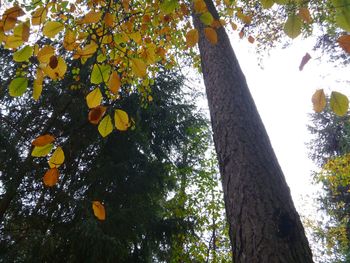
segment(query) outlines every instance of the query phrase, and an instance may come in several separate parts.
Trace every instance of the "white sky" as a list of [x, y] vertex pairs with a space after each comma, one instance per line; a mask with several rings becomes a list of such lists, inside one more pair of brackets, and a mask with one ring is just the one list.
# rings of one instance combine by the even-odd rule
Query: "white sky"
[[[307, 129], [309, 121], [308, 114], [312, 112], [311, 98], [316, 89], [324, 88], [327, 95], [333, 90], [337, 90], [349, 95], [344, 83], [336, 83], [341, 79], [346, 79], [349, 70], [336, 68], [330, 63], [316, 59], [319, 55], [312, 50], [314, 39], [302, 40], [299, 36], [290, 47], [284, 49], [278, 48], [272, 50], [270, 55], [263, 60], [264, 70], [258, 66], [256, 55], [254, 51], [254, 46], [250, 45], [246, 39], [239, 40], [237, 36], [233, 36], [231, 41], [255, 101], [268, 133], [279, 162], [283, 170], [297, 209], [303, 214], [305, 210], [305, 198], [315, 192], [317, 188], [311, 184], [311, 172], [317, 168], [308, 157], [308, 150], [305, 144], [310, 141], [311, 136]], [[306, 52], [309, 52], [312, 58], [304, 67], [303, 71], [299, 71], [299, 64]]]

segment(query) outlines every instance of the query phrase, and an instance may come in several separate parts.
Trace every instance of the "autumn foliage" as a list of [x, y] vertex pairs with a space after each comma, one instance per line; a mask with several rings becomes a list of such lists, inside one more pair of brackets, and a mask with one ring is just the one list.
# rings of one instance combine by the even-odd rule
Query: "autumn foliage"
[[[0, 25], [0, 41], [4, 48], [11, 50], [16, 67], [16, 75], [12, 76], [8, 89], [10, 96], [15, 97], [31, 94], [33, 99], [40, 102], [41, 94], [49, 82], [60, 81], [66, 83], [66, 89], [82, 89], [86, 103], [86, 118], [91, 124], [96, 125], [101, 136], [106, 137], [114, 131], [124, 132], [133, 127], [133, 118], [123, 108], [110, 108], [111, 102], [118, 100], [122, 89], [127, 93], [136, 90], [142, 95], [142, 105], [152, 101], [151, 86], [159, 70], [160, 64], [167, 68], [176, 66], [178, 57], [188, 55], [194, 64], [198, 67], [198, 59], [196, 47], [199, 40], [199, 33], [192, 25], [191, 16], [196, 14], [204, 25], [204, 37], [214, 46], [219, 41], [217, 33], [218, 28], [228, 25], [234, 30], [238, 30], [241, 38], [246, 37], [251, 44], [259, 41], [258, 35], [251, 35], [250, 28], [260, 28], [255, 22], [263, 12], [278, 9], [287, 10], [284, 21], [281, 21], [283, 32], [292, 39], [296, 38], [308, 27], [317, 22], [313, 18], [315, 11], [307, 1], [271, 0], [252, 1], [260, 8], [252, 9], [244, 1], [218, 0], [214, 2], [223, 18], [219, 20], [215, 20], [203, 0], [183, 1], [168, 0], [136, 1], [125, 0], [119, 1], [91, 0], [87, 1], [37, 1], [25, 6], [18, 4], [9, 5], [2, 13]], [[52, 187], [59, 181], [58, 170], [65, 160], [64, 149], [52, 136], [40, 134], [33, 142], [32, 157], [50, 156], [48, 160], [49, 170], [44, 176], [44, 185]], [[349, 0], [333, 0], [330, 14], [334, 17], [336, 27], [343, 31], [337, 41], [345, 52], [349, 53], [350, 9]], [[334, 91], [331, 96], [330, 107], [337, 115], [344, 115], [348, 109], [348, 100], [343, 94]], [[317, 91], [312, 98], [316, 112], [322, 111], [326, 104], [323, 91]], [[91, 82], [86, 86], [82, 86], [80, 81], [83, 77]], [[67, 80], [67, 71], [74, 75]]]

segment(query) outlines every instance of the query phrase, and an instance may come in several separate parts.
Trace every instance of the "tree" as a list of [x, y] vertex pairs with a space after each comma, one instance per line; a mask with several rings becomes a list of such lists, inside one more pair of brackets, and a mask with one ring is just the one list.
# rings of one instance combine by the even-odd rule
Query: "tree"
[[348, 116], [340, 117], [332, 113], [329, 108], [321, 113], [315, 113], [311, 115], [312, 123], [309, 127], [310, 132], [315, 136], [309, 144], [310, 155], [313, 160], [319, 167], [321, 171], [315, 172], [314, 181], [316, 184], [320, 184], [323, 190], [320, 194], [318, 201], [320, 205], [320, 209], [327, 215], [328, 219], [313, 226], [314, 230], [314, 238], [322, 244], [323, 250], [322, 252], [328, 259], [321, 257], [321, 262], [348, 262], [350, 253], [349, 240], [350, 234], [349, 219], [350, 215], [349, 198], [349, 185], [350, 181], [349, 174], [349, 134], [350, 129]]
[[[43, 26], [41, 31], [43, 35], [56, 41], [58, 48], [39, 45], [39, 50], [26, 46], [16, 52], [16, 60], [20, 62], [28, 60], [33, 54], [39, 61], [31, 64], [36, 70], [35, 94], [41, 93], [43, 74], [54, 80], [63, 78], [68, 66], [58, 52], [62, 47], [73, 52], [73, 58], [81, 72], [75, 79], [90, 77], [93, 88], [88, 89], [87, 103], [94, 113], [102, 100], [107, 101], [115, 99], [121, 84], [125, 87], [137, 87], [145, 99], [149, 98], [151, 77], [157, 74], [156, 62], [161, 61], [168, 66], [175, 65], [176, 55], [199, 42], [202, 68], [206, 85], [216, 146], [222, 178], [234, 258], [240, 262], [311, 262], [311, 254], [298, 216], [292, 203], [289, 191], [249, 92], [243, 76], [212, 1], [176, 1], [170, 0], [160, 1], [103, 1], [95, 0], [68, 5], [68, 2], [58, 2], [47, 4], [37, 3], [29, 5], [29, 9], [35, 9], [31, 16], [33, 25]], [[18, 22], [18, 18], [25, 12], [17, 6], [5, 11], [3, 18], [3, 40], [7, 48], [19, 48], [28, 34], [28, 24]], [[273, 10], [274, 1], [243, 1], [238, 4], [234, 1], [216, 1], [227, 16], [234, 14], [245, 24], [242, 30], [249, 27], [253, 18], [259, 15], [262, 9]], [[304, 7], [307, 3], [296, 1], [279, 1], [282, 6], [282, 16], [288, 20], [281, 22], [287, 35], [293, 38], [301, 33], [303, 25], [310, 23], [308, 9]], [[333, 1], [331, 15], [335, 15], [335, 25], [348, 31], [348, 9], [347, 0], [341, 1]], [[9, 88], [12, 95], [21, 95], [27, 87], [27, 79], [22, 76], [11, 81]], [[126, 112], [115, 111], [116, 126], [126, 130], [129, 125], [129, 117]], [[251, 14], [244, 14], [241, 5], [252, 10], [256, 7], [257, 12]], [[188, 18], [192, 12], [196, 29], [192, 29]], [[102, 126], [110, 128], [112, 123], [107, 119]], [[65, 37], [58, 35], [65, 29]], [[187, 52], [193, 56], [193, 48]], [[11, 35], [5, 34], [13, 29]], [[53, 22], [53, 17], [60, 19]], [[186, 43], [181, 39], [186, 36]], [[21, 75], [25, 70], [18, 70]], [[106, 135], [107, 131], [103, 130], [102, 134]], [[195, 55], [194, 62], [198, 64]]]
[[[205, 38], [203, 32], [203, 27], [196, 16], [194, 22], [200, 33], [199, 44], [203, 73], [210, 111], [216, 149], [218, 156], [220, 170], [222, 177], [227, 217], [230, 224], [230, 236], [233, 247], [234, 262], [312, 262], [312, 258], [299, 216], [296, 212], [291, 199], [290, 193], [281, 170], [275, 157], [267, 135], [250, 94], [243, 74], [240, 69], [227, 36], [223, 28], [217, 29], [219, 42], [213, 47]], [[215, 19], [219, 19], [212, 2], [206, 1], [209, 10]]]
[[[72, 103], [78, 91], [65, 90], [66, 96], [62, 95], [57, 98], [60, 83], [52, 83], [49, 90], [41, 96], [53, 108], [40, 107], [29, 98], [22, 97], [20, 101], [12, 101], [4, 92], [0, 102], [10, 111], [2, 113], [3, 124], [0, 129], [0, 141], [6, 152], [1, 152], [2, 168], [1, 185], [7, 190], [14, 181], [8, 179], [14, 167], [22, 167], [16, 171], [18, 177], [25, 178], [18, 188], [16, 199], [7, 209], [6, 217], [0, 230], [0, 246], [1, 262], [27, 261], [78, 262], [82, 260], [86, 262], [149, 262], [157, 259], [160, 262], [170, 262], [179, 258], [199, 261], [203, 261], [215, 254], [218, 260], [226, 257], [224, 244], [218, 243], [225, 241], [225, 229], [221, 216], [213, 214], [222, 209], [221, 192], [217, 193], [217, 182], [213, 177], [216, 173], [215, 164], [207, 163], [205, 155], [210, 143], [207, 122], [200, 113], [195, 112], [195, 106], [188, 102], [192, 95], [181, 91], [182, 80], [178, 75], [169, 71], [161, 71], [152, 88], [153, 102], [145, 107], [140, 106], [141, 97], [136, 93], [131, 96], [122, 97], [118, 102], [135, 116], [135, 130], [122, 134], [113, 134], [105, 140], [96, 135], [96, 130], [87, 123], [83, 103]], [[43, 187], [41, 183], [42, 164], [35, 170], [30, 166], [24, 167], [20, 155], [22, 140], [20, 131], [14, 130], [15, 124], [26, 129], [40, 129], [41, 124], [45, 123], [47, 116], [61, 110], [62, 99], [68, 104], [63, 113], [64, 118], [55, 118], [51, 125], [56, 134], [62, 133], [65, 141], [71, 145], [68, 152], [66, 144], [62, 144], [69, 159], [60, 171], [60, 182], [57, 188]], [[106, 207], [107, 217], [105, 221], [98, 221], [91, 212], [91, 200], [103, 200]], [[210, 226], [216, 227], [216, 249], [221, 251], [216, 251], [205, 238], [211, 231]], [[195, 194], [203, 196], [199, 199], [189, 193], [194, 187], [198, 188]], [[205, 195], [206, 191], [212, 191], [214, 197], [209, 200]], [[209, 226], [206, 220], [212, 219], [217, 221]], [[9, 110], [15, 108], [20, 111]]]

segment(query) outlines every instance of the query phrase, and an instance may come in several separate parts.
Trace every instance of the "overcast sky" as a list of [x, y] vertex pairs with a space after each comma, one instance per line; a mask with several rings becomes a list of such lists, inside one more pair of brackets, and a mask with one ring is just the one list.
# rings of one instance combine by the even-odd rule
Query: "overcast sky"
[[[337, 90], [349, 95], [346, 85], [338, 80], [346, 80], [349, 70], [336, 68], [332, 64], [316, 59], [319, 55], [312, 50], [313, 40], [301, 40], [300, 37], [293, 41], [292, 45], [286, 49], [278, 48], [272, 50], [270, 56], [266, 56], [263, 61], [264, 70], [258, 66], [254, 47], [245, 40], [239, 40], [237, 36], [233, 36], [231, 40], [237, 56], [246, 77], [248, 84], [266, 128], [273, 146], [290, 188], [296, 205], [299, 211], [305, 210], [305, 199], [317, 190], [311, 183], [311, 172], [317, 168], [308, 157], [308, 151], [306, 145], [310, 140], [311, 136], [307, 129], [309, 118], [308, 114], [312, 112], [311, 98], [316, 89], [324, 88], [326, 93], [330, 94], [331, 90]], [[302, 71], [299, 71], [299, 64], [306, 51], [310, 53], [312, 58]]]

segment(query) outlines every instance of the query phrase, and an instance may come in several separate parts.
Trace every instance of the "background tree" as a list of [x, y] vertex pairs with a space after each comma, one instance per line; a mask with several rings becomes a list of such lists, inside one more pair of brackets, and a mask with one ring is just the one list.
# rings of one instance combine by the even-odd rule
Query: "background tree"
[[[1, 230], [0, 246], [1, 262], [25, 261], [56, 262], [97, 262], [151, 262], [155, 260], [162, 262], [170, 262], [180, 258], [188, 262], [213, 260], [217, 262], [229, 257], [221, 194], [217, 184], [215, 163], [207, 163], [205, 155], [210, 144], [207, 121], [189, 101], [193, 96], [180, 90], [184, 79], [169, 71], [161, 71], [152, 88], [152, 103], [140, 107], [141, 96], [136, 92], [128, 97], [121, 94], [118, 103], [134, 115], [135, 128], [126, 133], [114, 134], [105, 139], [98, 135], [96, 129], [87, 122], [85, 104], [78, 100], [84, 100], [84, 96], [77, 96], [81, 88], [62, 90], [60, 82], [53, 83], [41, 97], [50, 108], [32, 101], [30, 97], [22, 97], [15, 101], [9, 98], [7, 92], [1, 94], [1, 133], [1, 177], [2, 197], [21, 178], [14, 200], [8, 206]], [[23, 152], [23, 145], [31, 143], [32, 132], [41, 133], [42, 126], [49, 126], [54, 135], [61, 134], [61, 144], [68, 160], [60, 170], [59, 184], [53, 189], [42, 185], [42, 163], [35, 163], [35, 171], [32, 165], [24, 165], [28, 160], [28, 152]], [[97, 221], [91, 211], [91, 201], [103, 200], [106, 207], [107, 217], [105, 221]], [[1, 50], [4, 68], [11, 67], [7, 51]], [[214, 231], [215, 241], [207, 238]], [[213, 194], [208, 198], [205, 194], [208, 190]]]
[[315, 113], [311, 115], [312, 123], [309, 127], [310, 132], [315, 136], [309, 144], [310, 152], [310, 156], [320, 168], [320, 172], [315, 172], [314, 179], [314, 183], [321, 185], [323, 191], [317, 201], [319, 202], [321, 211], [325, 213], [326, 219], [313, 226], [314, 237], [322, 246], [321, 253], [325, 255], [319, 259], [323, 262], [348, 262], [350, 255], [350, 225], [349, 188], [350, 182], [349, 173], [350, 129], [348, 116], [341, 117], [337, 116], [329, 109], [321, 113]]

